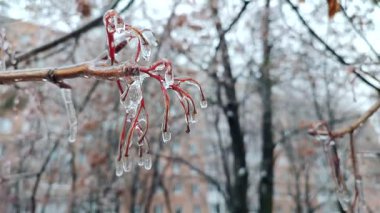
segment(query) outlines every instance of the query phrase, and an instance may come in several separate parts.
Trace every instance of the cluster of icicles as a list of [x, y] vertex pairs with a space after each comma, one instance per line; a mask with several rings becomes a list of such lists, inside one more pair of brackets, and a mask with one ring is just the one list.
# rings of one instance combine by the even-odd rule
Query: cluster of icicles
[[[164, 116], [162, 126], [162, 139], [165, 144], [171, 140], [171, 135], [168, 125], [170, 102], [168, 90], [174, 91], [178, 98], [185, 115], [185, 120], [187, 125], [186, 132], [190, 132], [190, 123], [196, 123], [195, 117], [197, 113], [194, 99], [188, 92], [181, 87], [184, 84], [189, 84], [198, 88], [200, 93], [200, 104], [201, 108], [207, 108], [207, 103], [200, 84], [192, 78], [174, 78], [171, 62], [166, 60], [160, 60], [155, 62], [149, 66], [139, 66], [140, 56], [147, 62], [150, 60], [152, 46], [156, 46], [157, 42], [153, 34], [150, 30], [141, 30], [127, 24], [124, 21], [115, 10], [110, 10], [105, 13], [103, 20], [106, 30], [107, 35], [108, 53], [107, 62], [111, 65], [125, 65], [134, 67], [133, 71], [126, 76], [116, 81], [120, 95], [120, 101], [125, 110], [124, 118], [119, 141], [118, 153], [115, 160], [116, 164], [116, 175], [120, 176], [125, 172], [131, 171], [134, 164], [141, 166], [148, 170], [152, 168], [152, 158], [148, 141], [146, 135], [149, 125], [148, 114], [145, 108], [145, 104], [142, 89], [142, 83], [146, 77], [155, 79], [159, 82], [164, 99]], [[132, 54], [125, 54], [129, 47], [136, 51]], [[134, 144], [136, 148], [136, 153], [131, 153], [131, 148]]]
[[[314, 128], [309, 130], [309, 134], [313, 135], [318, 142], [322, 143], [325, 154], [331, 170], [331, 175], [333, 179], [335, 184], [336, 194], [338, 200], [342, 207], [345, 211], [354, 210], [354, 212], [363, 212], [365, 206], [364, 199], [364, 194], [362, 178], [358, 174], [354, 174], [355, 176], [355, 187], [354, 198], [351, 202], [351, 196], [345, 181], [344, 178], [340, 160], [338, 153], [337, 144], [334, 138], [325, 123], [321, 122]], [[323, 134], [319, 134], [318, 132], [323, 132]], [[355, 154], [353, 157], [351, 158], [356, 158]]]

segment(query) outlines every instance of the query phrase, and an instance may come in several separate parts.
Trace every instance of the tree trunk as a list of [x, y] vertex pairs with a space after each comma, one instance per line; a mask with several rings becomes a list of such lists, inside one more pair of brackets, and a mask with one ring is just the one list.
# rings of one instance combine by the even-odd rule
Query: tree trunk
[[263, 63], [260, 69], [261, 73], [260, 82], [260, 94], [262, 102], [262, 107], [263, 111], [261, 129], [262, 127], [262, 156], [260, 177], [259, 188], [259, 212], [272, 212], [273, 206], [273, 185], [274, 173], [273, 169], [274, 165], [274, 160], [273, 151], [275, 146], [273, 140], [272, 117], [272, 102], [271, 98], [272, 92], [272, 84], [270, 76], [270, 52], [271, 48], [269, 44], [269, 14], [270, 0], [267, 0], [266, 3], [262, 21], [262, 25], [263, 33], [262, 31], [263, 47]]
[[246, 154], [242, 129], [241, 128], [239, 118], [239, 106], [237, 101], [235, 85], [236, 81], [233, 76], [228, 51], [228, 46], [225, 39], [225, 35], [218, 12], [218, 0], [211, 1], [211, 9], [213, 14], [216, 19], [215, 24], [220, 41], [220, 46], [221, 60], [223, 64], [224, 71], [223, 80], [223, 84], [222, 86], [225, 92], [226, 103], [221, 105], [228, 122], [232, 146], [233, 166], [232, 176], [233, 174], [232, 191], [228, 199], [228, 204], [229, 208], [232, 213], [243, 213], [248, 212], [247, 194], [248, 186], [248, 171], [246, 167], [246, 160], [245, 158]]

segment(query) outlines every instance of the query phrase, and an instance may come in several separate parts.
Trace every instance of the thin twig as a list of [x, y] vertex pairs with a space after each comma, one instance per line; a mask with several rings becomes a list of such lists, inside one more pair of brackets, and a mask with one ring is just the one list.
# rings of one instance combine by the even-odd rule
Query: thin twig
[[348, 126], [338, 130], [334, 131], [331, 133], [333, 137], [342, 137], [346, 134], [348, 134], [352, 132], [358, 128], [371, 117], [374, 113], [378, 111], [380, 107], [380, 100], [378, 100], [375, 104], [370, 107], [361, 117], [352, 123]]
[[[16, 60], [16, 64], [22, 61], [24, 61], [34, 56], [39, 53], [46, 51], [73, 38], [78, 38], [81, 34], [85, 33], [93, 28], [98, 26], [102, 24], [103, 17], [103, 13], [100, 15], [96, 18], [88, 23], [69, 33], [52, 41], [35, 48], [30, 50], [26, 52], [15, 56], [16, 57], [12, 60]], [[109, 10], [107, 9], [112, 9], [116, 7], [120, 1], [121, 0], [114, 0], [109, 7], [107, 7], [105, 11]], [[131, 7], [134, 0], [132, 0], [120, 11], [125, 11]], [[8, 66], [12, 65], [11, 59], [10, 61], [9, 59], [6, 63], [7, 67]]]
[[[291, 7], [296, 14], [299, 19], [304, 26], [306, 27], [310, 34], [322, 44], [328, 52], [330, 52], [337, 60], [337, 61], [343, 65], [348, 66], [353, 64], [348, 63], [341, 55], [340, 55], [329, 45], [312, 29], [300, 13], [297, 6], [290, 1], [292, 0], [285, 0]], [[377, 87], [371, 83], [359, 73], [354, 71], [354, 73], [360, 80], [380, 93], [380, 88]]]

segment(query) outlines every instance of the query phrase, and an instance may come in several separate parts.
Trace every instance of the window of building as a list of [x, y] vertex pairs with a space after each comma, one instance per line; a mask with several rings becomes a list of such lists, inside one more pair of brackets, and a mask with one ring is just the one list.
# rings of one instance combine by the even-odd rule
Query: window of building
[[193, 213], [201, 213], [201, 209], [199, 205], [195, 205], [197, 206], [194, 206], [193, 211]]
[[12, 133], [12, 131], [13, 125], [11, 120], [7, 118], [0, 118], [0, 134], [8, 134]]
[[211, 204], [210, 209], [211, 211], [209, 212], [214, 213], [220, 213], [221, 211], [220, 212], [220, 207], [219, 203], [215, 203], [217, 204]]
[[195, 144], [190, 144], [190, 152], [189, 150], [190, 154], [191, 155], [196, 155], [197, 151], [197, 148]]
[[179, 154], [180, 150], [180, 144], [178, 143], [172, 143], [172, 150], [174, 154]]
[[160, 204], [158, 204], [154, 206], [154, 213], [163, 213], [163, 206]]
[[191, 186], [191, 190], [192, 196], [196, 197], [197, 195], [198, 197], [199, 191], [199, 186], [196, 184], [192, 184]]
[[137, 205], [135, 205], [133, 211], [133, 213], [140, 213], [141, 211], [141, 206]]
[[182, 184], [180, 183], [176, 183], [174, 186], [173, 191], [175, 194], [179, 194], [182, 193]]
[[182, 207], [181, 206], [177, 206], [175, 209], [175, 213], [182, 213], [183, 211], [182, 212]]
[[173, 174], [179, 174], [180, 172], [180, 167], [179, 163], [173, 163]]

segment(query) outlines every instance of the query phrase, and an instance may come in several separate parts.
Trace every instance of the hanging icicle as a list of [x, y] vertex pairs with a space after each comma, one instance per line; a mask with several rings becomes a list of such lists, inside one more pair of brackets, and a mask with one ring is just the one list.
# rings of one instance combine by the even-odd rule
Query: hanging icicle
[[77, 127], [78, 121], [77, 123], [77, 118], [74, 106], [72, 99], [72, 96], [71, 89], [61, 88], [61, 94], [63, 98], [67, 114], [67, 116], [69, 123], [69, 136], [68, 138], [69, 142], [75, 142], [77, 134]]
[[8, 48], [8, 43], [6, 39], [6, 33], [4, 28], [1, 28], [0, 31], [0, 71], [2, 70], [6, 70], [6, 52]]

